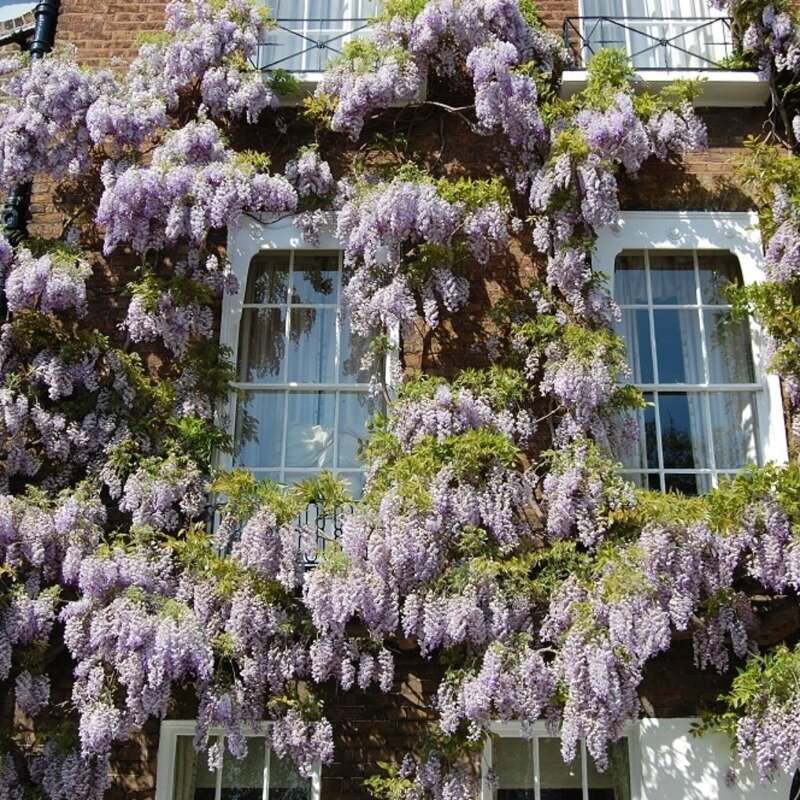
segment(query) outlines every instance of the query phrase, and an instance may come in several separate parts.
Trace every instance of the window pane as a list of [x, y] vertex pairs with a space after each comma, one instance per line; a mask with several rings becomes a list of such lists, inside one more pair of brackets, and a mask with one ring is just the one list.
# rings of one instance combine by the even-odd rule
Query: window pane
[[284, 312], [278, 308], [255, 309], [245, 308], [242, 313], [238, 355], [238, 379], [244, 382], [269, 383], [283, 382], [283, 371], [282, 367], [285, 353]]
[[709, 467], [708, 443], [709, 439], [706, 425], [702, 393], [659, 393], [658, 398], [664, 468], [669, 469], [693, 468], [697, 469]]
[[614, 297], [618, 304], [647, 304], [647, 296], [646, 276], [643, 251], [625, 251], [616, 257], [614, 276]]
[[260, 737], [251, 737], [248, 741], [248, 755], [240, 761], [226, 753], [223, 764], [221, 800], [262, 800], [265, 775], [265, 740]]
[[363, 472], [359, 471], [344, 471], [338, 474], [344, 480], [348, 492], [353, 499], [358, 499], [362, 496], [365, 482], [365, 476]]
[[633, 470], [649, 468], [654, 469], [659, 468], [658, 457], [658, 449], [656, 433], [656, 418], [652, 393], [647, 393], [643, 396], [648, 404], [647, 408], [629, 412], [633, 419], [632, 423], [636, 428], [638, 434], [636, 440], [630, 443], [620, 455], [624, 468]]
[[244, 303], [276, 303], [285, 304], [287, 300], [287, 291], [290, 256], [288, 252], [261, 252], [252, 259], [248, 275], [248, 280], [244, 298]]
[[495, 796], [497, 800], [534, 800], [534, 776], [533, 745], [531, 741], [519, 738], [509, 738], [504, 737], [493, 740], [492, 751], [493, 768], [498, 781], [498, 786]]
[[694, 496], [707, 493], [713, 488], [712, 483], [711, 476], [706, 474], [689, 474], [675, 473], [665, 475], [665, 491], [677, 491], [688, 496]]
[[335, 403], [336, 393], [318, 392], [290, 392], [288, 396], [288, 413], [286, 439], [286, 467], [312, 467], [318, 469], [333, 467], [333, 446]]
[[651, 251], [649, 258], [653, 304], [697, 304], [697, 296], [695, 284], [694, 263], [692, 251]]
[[715, 463], [717, 469], [739, 469], [750, 463], [754, 463], [758, 461], [756, 443], [758, 438], [755, 395], [751, 392], [711, 392], [709, 396]]
[[710, 383], [751, 383], [755, 381], [754, 367], [751, 346], [750, 326], [746, 320], [731, 321], [727, 312], [721, 311], [705, 311], [704, 316], [704, 324], [707, 341]]
[[683, 310], [679, 311], [657, 310], [653, 311], [658, 370], [658, 379], [660, 383], [704, 383], [703, 357], [698, 314], [697, 310]]
[[205, 751], [198, 753], [193, 749], [193, 736], [177, 736], [176, 741], [175, 760], [174, 765], [173, 800], [214, 800], [216, 784], [216, 773], [208, 771], [207, 755]]
[[238, 404], [235, 434], [235, 444], [239, 452], [237, 463], [242, 466], [267, 468], [280, 466], [283, 440], [283, 428], [285, 395], [281, 392], [261, 391], [245, 392], [244, 400]]
[[357, 456], [360, 440], [364, 440], [367, 435], [366, 424], [370, 417], [369, 400], [368, 395], [345, 392], [339, 394], [338, 445], [338, 467], [357, 467], [360, 463]]
[[[624, 310], [622, 314], [622, 319], [617, 331], [625, 343], [627, 352], [627, 361], [631, 371], [631, 379], [638, 384], [654, 383], [654, 378], [650, 332], [649, 317], [647, 310]], [[669, 314], [674, 312], [665, 312]]]
[[588, 792], [590, 800], [630, 800], [630, 774], [628, 744], [628, 740], [624, 738], [609, 746], [609, 767], [605, 772], [599, 773], [591, 758], [588, 759], [587, 768], [587, 776]]
[[729, 300], [726, 295], [726, 288], [733, 284], [742, 285], [741, 270], [737, 257], [728, 251], [698, 251], [698, 268], [702, 302], [706, 304], [727, 304]]
[[580, 753], [571, 764], [565, 764], [562, 759], [560, 750], [561, 744], [558, 738], [547, 737], [538, 739], [541, 795], [541, 800], [582, 800], [582, 773]]
[[383, 360], [379, 358], [369, 359], [368, 370], [362, 370], [362, 357], [369, 353], [369, 343], [365, 337], [360, 337], [350, 334], [349, 315], [343, 308], [342, 313], [340, 343], [340, 363], [338, 380], [343, 383], [368, 383], [372, 376], [370, 371], [373, 360], [377, 364]]
[[293, 308], [291, 312], [287, 377], [287, 382], [314, 383], [332, 383], [335, 379], [336, 309], [304, 308]]
[[299, 252], [295, 254], [291, 294], [293, 303], [313, 303], [338, 304], [338, 273], [339, 256], [338, 252], [308, 254]]
[[268, 796], [269, 800], [310, 800], [311, 794], [311, 785], [310, 780], [301, 778], [298, 773], [296, 768], [290, 759], [278, 759], [274, 753], [270, 752], [270, 783]]

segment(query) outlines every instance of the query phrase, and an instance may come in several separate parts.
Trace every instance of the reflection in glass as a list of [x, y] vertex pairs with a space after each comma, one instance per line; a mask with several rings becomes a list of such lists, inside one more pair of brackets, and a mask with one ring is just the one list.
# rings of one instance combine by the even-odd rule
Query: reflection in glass
[[718, 250], [716, 251], [698, 251], [697, 255], [701, 296], [701, 302], [705, 304], [720, 305], [727, 304], [731, 301], [727, 294], [728, 287], [742, 284], [741, 268], [737, 257], [728, 251]]
[[[206, 753], [197, 753], [193, 746], [193, 736], [177, 736], [176, 741], [173, 788], [173, 800], [214, 800], [216, 791], [216, 773], [208, 770]], [[215, 743], [213, 738], [209, 744]]]
[[547, 737], [538, 739], [541, 795], [541, 800], [582, 800], [583, 796], [582, 787], [582, 766], [580, 753], [570, 765], [563, 762], [561, 755], [561, 744], [559, 738]]
[[755, 393], [751, 392], [710, 392], [709, 396], [712, 436], [714, 448], [715, 466], [719, 469], [741, 469], [749, 463], [758, 462], [758, 455], [756, 445], [758, 434], [756, 427]]
[[631, 379], [638, 384], [650, 384], [654, 382], [654, 376], [649, 315], [647, 310], [641, 309], [637, 310], [623, 310], [619, 333], [625, 343], [627, 352], [627, 361], [631, 371]]
[[657, 356], [658, 379], [659, 383], [704, 383], [703, 355], [698, 312], [694, 310], [654, 310], [653, 315]]
[[310, 383], [331, 383], [335, 380], [336, 328], [336, 309], [292, 308], [290, 314], [290, 340], [288, 352], [287, 382]]
[[647, 288], [644, 255], [643, 251], [625, 251], [616, 257], [614, 279], [614, 293], [616, 301], [621, 305], [634, 304], [647, 304]]
[[599, 773], [591, 757], [587, 759], [587, 779], [589, 800], [631, 800], [630, 774], [628, 740], [624, 738], [619, 741], [611, 744], [608, 751], [609, 759], [609, 767], [605, 772]]
[[706, 468], [710, 466], [708, 447], [708, 432], [706, 428], [702, 393], [658, 393], [659, 417], [664, 469], [699, 468]]
[[287, 467], [314, 467], [318, 470], [333, 467], [333, 444], [334, 436], [335, 392], [292, 392], [287, 395], [288, 402], [285, 463]]
[[251, 737], [248, 742], [248, 755], [240, 761], [226, 754], [223, 763], [220, 800], [262, 800], [265, 777], [265, 757], [266, 743], [264, 739]]
[[694, 268], [694, 259], [691, 251], [679, 251], [650, 251], [649, 256], [650, 279], [652, 290], [652, 300], [654, 304], [680, 305], [697, 303], [697, 297]]
[[266, 308], [254, 309], [244, 308], [241, 317], [238, 356], [238, 377], [241, 382], [262, 383], [277, 383], [283, 380], [283, 364], [285, 352], [285, 319], [282, 310], [277, 308]]
[[754, 366], [752, 355], [750, 329], [746, 320], [732, 320], [727, 311], [705, 311], [704, 316], [704, 324], [706, 336], [710, 379], [710, 383], [751, 383], [755, 381]]
[[369, 399], [367, 395], [348, 392], [343, 392], [339, 395], [338, 440], [338, 446], [337, 467], [359, 467], [358, 453], [360, 442], [366, 438], [367, 434], [366, 424], [370, 416], [368, 404]]
[[496, 800], [534, 800], [534, 775], [533, 742], [527, 739], [502, 737], [495, 740], [492, 745], [492, 765], [499, 784], [495, 794]]
[[281, 463], [285, 396], [283, 392], [267, 391], [249, 391], [244, 394], [244, 400], [238, 404], [235, 431], [235, 445], [238, 451], [237, 465], [253, 468], [279, 467]]
[[295, 304], [329, 304], [336, 305], [338, 301], [339, 265], [339, 256], [338, 252], [308, 254], [297, 252], [294, 259], [291, 300]]
[[272, 303], [283, 304], [287, 303], [287, 292], [290, 257], [289, 253], [272, 253], [268, 251], [261, 251], [251, 261], [244, 299], [244, 303], [267, 304]]
[[271, 751], [269, 770], [270, 777], [269, 800], [310, 800], [311, 794], [311, 788], [310, 781], [300, 776], [295, 765], [289, 758], [280, 759]]

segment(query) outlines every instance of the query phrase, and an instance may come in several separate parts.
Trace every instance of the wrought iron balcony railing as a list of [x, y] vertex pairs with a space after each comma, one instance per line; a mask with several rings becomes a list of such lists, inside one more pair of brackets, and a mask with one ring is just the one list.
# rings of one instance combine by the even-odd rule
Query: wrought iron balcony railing
[[564, 39], [579, 67], [584, 67], [593, 54], [603, 48], [617, 48], [625, 51], [632, 66], [638, 70], [703, 70], [724, 69], [726, 60], [734, 53], [730, 17], [691, 17], [681, 18], [587, 16], [565, 18], [563, 28]]
[[274, 28], [268, 31], [264, 42], [259, 45], [255, 64], [261, 70], [282, 69], [297, 75], [302, 79], [303, 75], [324, 71], [329, 61], [341, 52], [344, 44], [358, 38], [368, 38], [370, 34], [370, 20], [366, 18], [292, 18], [278, 19]]

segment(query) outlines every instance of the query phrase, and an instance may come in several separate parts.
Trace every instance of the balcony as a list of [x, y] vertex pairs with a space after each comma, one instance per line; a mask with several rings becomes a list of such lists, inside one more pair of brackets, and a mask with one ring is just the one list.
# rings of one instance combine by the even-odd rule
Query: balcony
[[650, 90], [657, 91], [673, 81], [682, 78], [702, 78], [703, 93], [695, 103], [702, 106], [737, 107], [761, 106], [769, 95], [768, 85], [754, 73], [729, 69], [726, 64], [734, 53], [730, 17], [658, 17], [584, 16], [566, 18], [563, 27], [564, 42], [574, 57], [577, 67], [564, 73], [561, 96], [568, 97], [585, 87], [586, 77], [584, 66], [592, 56], [602, 48], [616, 48], [625, 51], [641, 85]]

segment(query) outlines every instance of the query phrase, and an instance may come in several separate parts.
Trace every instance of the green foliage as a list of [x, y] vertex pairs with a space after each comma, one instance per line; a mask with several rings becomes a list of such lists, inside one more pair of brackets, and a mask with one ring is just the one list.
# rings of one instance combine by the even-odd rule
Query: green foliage
[[267, 72], [266, 79], [267, 83], [274, 93], [280, 97], [290, 97], [299, 93], [299, 82], [293, 74], [283, 69], [272, 69]]

